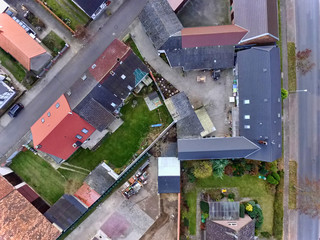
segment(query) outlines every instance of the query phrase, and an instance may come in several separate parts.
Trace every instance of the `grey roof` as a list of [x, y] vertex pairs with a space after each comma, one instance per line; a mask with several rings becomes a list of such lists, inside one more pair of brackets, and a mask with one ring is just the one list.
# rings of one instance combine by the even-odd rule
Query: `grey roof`
[[277, 4], [277, 0], [237, 0], [233, 2], [234, 16], [234, 22], [235, 24], [248, 30], [248, 32], [241, 41], [242, 42], [246, 41], [264, 34], [269, 33], [278, 38], [278, 21]]
[[79, 218], [86, 211], [86, 207], [81, 204], [74, 196], [65, 194], [46, 212], [44, 214], [50, 222], [57, 224], [58, 226], [64, 230], [65, 230]]
[[103, 168], [103, 164], [100, 164], [89, 174], [85, 180], [86, 183], [94, 190], [101, 195], [110, 187], [111, 187], [115, 180], [111, 175], [109, 175], [108, 171], [104, 166]]
[[203, 126], [202, 126], [200, 121], [198, 117], [194, 111], [190, 113], [190, 115], [182, 119], [177, 122], [177, 135], [179, 139], [181, 139], [197, 137], [201, 136], [201, 132], [205, 131], [204, 130]]
[[[274, 46], [256, 47], [246, 50], [238, 52], [239, 97], [239, 131], [240, 135], [245, 137], [258, 145], [262, 149], [247, 157], [251, 159], [271, 162], [281, 157], [282, 153], [282, 145], [281, 98], [281, 85], [280, 62], [280, 55], [278, 47]], [[266, 141], [268, 145], [258, 144], [258, 140]], [[245, 100], [250, 100], [249, 104], [244, 103]], [[245, 119], [246, 115], [250, 115], [249, 119]], [[250, 129], [245, 128], [245, 126], [250, 126]]]
[[230, 137], [228, 138], [205, 138], [183, 139], [178, 139], [178, 156], [179, 160], [189, 160], [212, 159], [223, 159], [244, 158], [251, 154], [260, 149], [259, 147], [247, 139], [243, 137]]
[[206, 239], [209, 240], [253, 240], [255, 235], [255, 221], [253, 220], [244, 226], [238, 231], [237, 231], [233, 229], [222, 225], [213, 221], [209, 220], [207, 221], [206, 222]]
[[44, 66], [50, 61], [52, 57], [49, 53], [45, 52], [46, 53], [41, 54], [30, 59], [30, 69], [36, 72], [37, 72], [41, 71]]
[[100, 6], [103, 3], [107, 1], [105, 0], [89, 0], [91, 1], [85, 0], [71, 0], [75, 3], [87, 14], [91, 17]]
[[0, 80], [0, 109], [2, 108], [13, 99], [16, 94], [16, 92], [9, 87], [4, 81]]
[[180, 176], [158, 176], [158, 193], [179, 193], [180, 191]]
[[171, 67], [182, 67], [186, 71], [204, 69], [226, 69], [234, 67], [234, 57], [235, 55], [234, 46], [212, 46], [208, 47], [186, 48], [182, 48], [182, 36], [175, 36], [168, 39], [160, 49], [165, 51], [168, 60]]
[[180, 31], [183, 27], [175, 13], [173, 11], [169, 4], [166, 0], [149, 0], [139, 16], [139, 18], [147, 34], [152, 41], [157, 50], [167, 41], [169, 37]]
[[209, 219], [212, 220], [235, 220], [239, 219], [239, 212], [240, 206], [239, 202], [209, 202]]

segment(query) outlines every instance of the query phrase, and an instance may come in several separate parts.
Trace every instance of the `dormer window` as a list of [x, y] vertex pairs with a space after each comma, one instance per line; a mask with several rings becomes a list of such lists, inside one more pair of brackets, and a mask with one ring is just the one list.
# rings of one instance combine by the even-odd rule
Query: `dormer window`
[[245, 101], [244, 99], [244, 104], [250, 104], [250, 100], [246, 99]]

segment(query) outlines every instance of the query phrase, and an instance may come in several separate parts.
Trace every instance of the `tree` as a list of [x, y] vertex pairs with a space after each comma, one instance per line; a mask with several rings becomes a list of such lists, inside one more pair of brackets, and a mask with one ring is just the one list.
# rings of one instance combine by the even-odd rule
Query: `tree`
[[194, 165], [194, 168], [193, 173], [196, 178], [206, 178], [211, 176], [213, 171], [212, 168], [212, 163], [211, 165], [210, 161], [195, 161], [193, 167]]
[[216, 177], [218, 177], [222, 179], [224, 174], [225, 167], [229, 164], [229, 160], [224, 159], [221, 159], [217, 160], [211, 160], [212, 163], [213, 173]]
[[282, 100], [286, 99], [288, 96], [288, 91], [286, 89], [282, 88], [281, 89], [281, 96]]
[[315, 63], [311, 62], [310, 57], [312, 52], [310, 49], [306, 49], [302, 51], [298, 51], [296, 55], [296, 65], [298, 70], [304, 75], [307, 73], [312, 70], [312, 69], [315, 65]]
[[311, 180], [307, 177], [305, 178], [300, 180], [299, 184], [300, 185], [296, 186], [298, 198], [298, 210], [302, 213], [308, 215], [312, 217], [316, 217], [320, 215], [320, 180]]

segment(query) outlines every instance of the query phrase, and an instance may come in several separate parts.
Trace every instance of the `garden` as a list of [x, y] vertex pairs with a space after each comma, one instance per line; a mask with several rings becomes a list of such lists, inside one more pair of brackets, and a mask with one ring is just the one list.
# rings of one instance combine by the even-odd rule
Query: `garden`
[[4, 67], [11, 73], [12, 73], [15, 78], [20, 82], [22, 82], [24, 79], [26, 75], [26, 71], [22, 65], [18, 62], [10, 55], [4, 51], [5, 50], [0, 49], [0, 64]]
[[[242, 159], [232, 160], [220, 159], [222, 160], [192, 161], [183, 162], [182, 188], [181, 225], [181, 233], [187, 238], [196, 234], [197, 224], [200, 224], [200, 229], [205, 229], [205, 222], [208, 217], [208, 201], [240, 201], [240, 218], [245, 213], [256, 220], [256, 235], [264, 237], [269, 237], [273, 236], [277, 239], [281, 239], [282, 233], [282, 217], [283, 213], [282, 202], [282, 194], [278, 195], [278, 187], [282, 191], [283, 185], [282, 172], [277, 169], [277, 161], [270, 163]], [[201, 213], [198, 213], [198, 221], [197, 218], [197, 197], [201, 200], [200, 205]], [[280, 224], [281, 226], [275, 226]]]
[[65, 41], [58, 36], [55, 32], [51, 31], [42, 41], [42, 42], [51, 52], [53, 57], [54, 57], [62, 50], [65, 45]]

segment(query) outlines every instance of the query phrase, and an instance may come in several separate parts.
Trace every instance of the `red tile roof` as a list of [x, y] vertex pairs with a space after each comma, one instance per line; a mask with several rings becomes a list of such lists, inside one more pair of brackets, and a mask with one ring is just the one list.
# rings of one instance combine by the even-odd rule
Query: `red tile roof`
[[17, 189], [18, 192], [22, 195], [30, 202], [32, 202], [38, 198], [39, 198], [39, 195], [30, 187], [26, 184], [25, 185]]
[[4, 198], [5, 197], [11, 192], [15, 189], [14, 188], [4, 177], [0, 176], [0, 199]]
[[1, 24], [0, 33], [0, 47], [10, 54], [18, 61], [28, 70], [30, 70], [30, 59], [46, 52], [44, 48], [28, 35], [24, 29], [8, 15], [5, 13], [0, 13], [0, 26]]
[[98, 82], [100, 82], [113, 68], [117, 63], [119, 59], [120, 61], [127, 54], [130, 49], [129, 47], [122, 42], [117, 39], [115, 39], [106, 49], [89, 69], [89, 71]]
[[[82, 143], [95, 131], [94, 127], [84, 120], [76, 113], [72, 112], [66, 99], [63, 94], [34, 124], [31, 128], [31, 130], [33, 137], [33, 141], [34, 145], [39, 147], [39, 150], [53, 155], [66, 160], [74, 153], [77, 148], [73, 148], [73, 144], [79, 141]], [[85, 129], [89, 132], [83, 133], [81, 129]], [[75, 138], [78, 134], [82, 137], [81, 139]]]
[[224, 25], [220, 26], [200, 27], [187, 28], [181, 29], [182, 41], [182, 47], [184, 48], [203, 47], [207, 46], [230, 45], [234, 45], [239, 43], [242, 38], [246, 35], [248, 31], [242, 28], [235, 25]]
[[89, 207], [96, 201], [98, 200], [100, 196], [97, 192], [90, 188], [90, 187], [87, 183], [83, 183], [83, 184], [74, 195], [76, 197]]
[[23, 239], [24, 240], [54, 240], [60, 235], [60, 231], [55, 227], [35, 208], [17, 191], [15, 190], [8, 195], [0, 200], [0, 207], [1, 211], [0, 218], [0, 239], [9, 240]]

